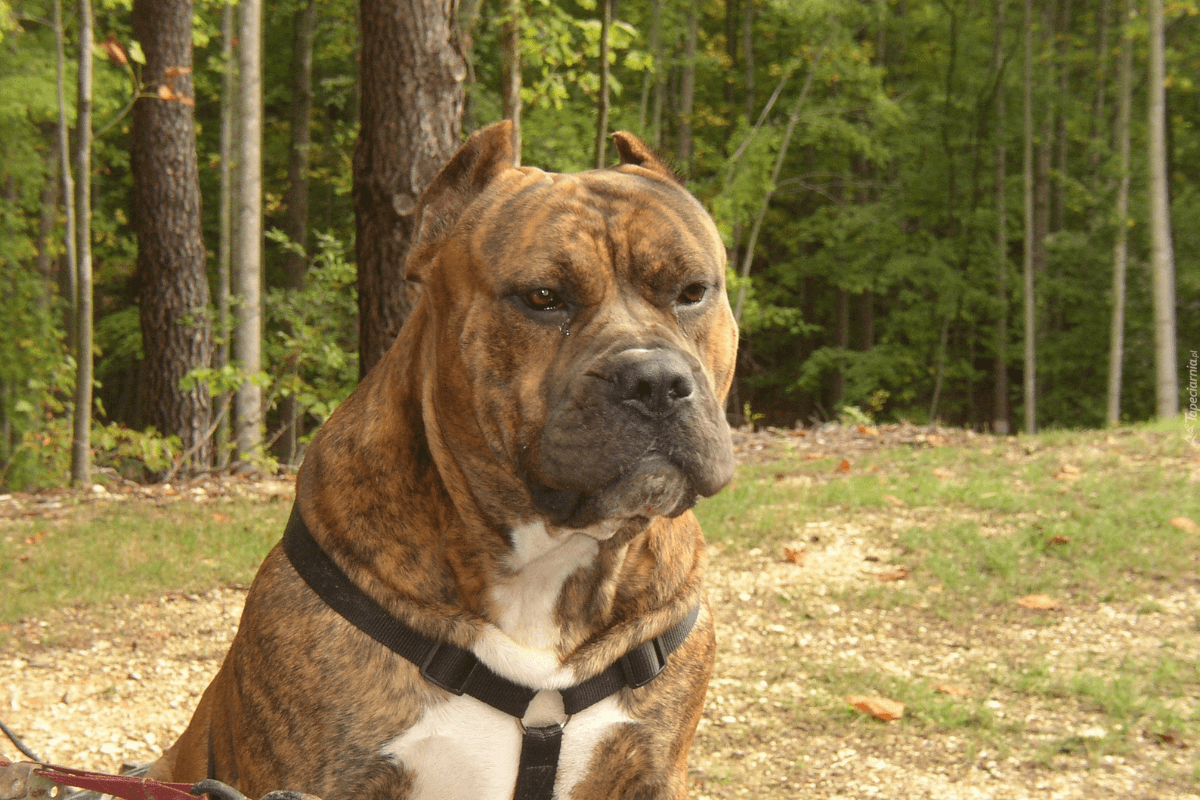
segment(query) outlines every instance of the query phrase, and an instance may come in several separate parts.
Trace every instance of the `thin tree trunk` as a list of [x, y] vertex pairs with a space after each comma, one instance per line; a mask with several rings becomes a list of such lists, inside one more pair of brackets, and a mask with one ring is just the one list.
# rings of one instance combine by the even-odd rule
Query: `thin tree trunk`
[[[292, 73], [291, 144], [288, 169], [288, 189], [285, 199], [287, 214], [285, 225], [289, 239], [303, 248], [302, 252], [288, 251], [284, 260], [285, 289], [297, 292], [303, 290], [309, 265], [308, 248], [309, 184], [310, 120], [312, 105], [312, 65], [316, 7], [314, 0], [307, 0], [294, 14], [293, 57]], [[296, 461], [298, 437], [301, 433], [301, 408], [294, 395], [288, 395], [280, 401], [280, 416], [284, 429], [276, 445], [276, 451], [284, 463], [291, 464]]]
[[[836, 292], [837, 301], [834, 334], [834, 345], [843, 352], [848, 351], [850, 342], [849, 337], [850, 322], [849, 315], [849, 293], [844, 287], [837, 287]], [[840, 367], [835, 369], [831, 378], [831, 404], [835, 409], [842, 400], [845, 394], [845, 377], [844, 372]]]
[[247, 378], [258, 375], [262, 368], [262, 316], [260, 291], [262, 271], [262, 93], [261, 55], [262, 39], [262, 0], [241, 0], [239, 19], [239, 94], [237, 126], [238, 155], [237, 160], [236, 239], [233, 260], [233, 286], [237, 299], [235, 311], [234, 358], [247, 377], [237, 390], [235, 397], [236, 424], [235, 437], [237, 456], [243, 459], [255, 453], [262, 443], [262, 392], [257, 382]]
[[695, 72], [699, 19], [699, 3], [693, 2], [688, 4], [687, 27], [685, 37], [684, 59], [680, 81], [680, 96], [679, 123], [677, 149], [679, 166], [685, 175], [690, 175], [693, 150], [693, 122], [695, 91]]
[[609, 39], [612, 20], [612, 0], [601, 0], [601, 27], [599, 55], [599, 86], [597, 116], [597, 126], [594, 153], [594, 167], [598, 169], [605, 166], [609, 107]]
[[1002, 72], [1004, 68], [1003, 57], [1007, 0], [995, 0], [995, 22], [993, 44], [993, 69], [997, 77], [995, 133], [995, 198], [997, 219], [996, 238], [997, 255], [996, 294], [998, 314], [995, 330], [995, 354], [993, 374], [993, 406], [992, 429], [995, 434], [1008, 435], [1009, 429], [1007, 354], [1008, 340], [1008, 252], [1006, 184], [1007, 176], [1006, 153], [1006, 105]]
[[661, 39], [662, 13], [664, 0], [651, 0], [651, 20], [648, 35], [647, 48], [653, 60], [651, 69], [646, 70], [643, 76], [642, 89], [639, 106], [639, 131], [643, 136], [647, 135], [647, 119], [650, 109], [650, 100], [651, 88], [661, 83], [662, 71], [662, 52]]
[[[514, 156], [514, 164], [520, 167], [522, 142], [521, 131], [522, 105], [522, 60], [521, 51], [523, 10], [521, 0], [504, 0], [504, 14], [500, 32], [501, 44], [500, 62], [501, 70], [501, 95], [503, 111], [503, 118], [512, 122], [511, 140]], [[607, 43], [602, 37], [601, 49], [604, 50]], [[605, 5], [606, 9], [610, 7], [610, 0], [606, 0]], [[602, 84], [606, 76], [606, 71], [602, 76]]]
[[745, 107], [748, 120], [753, 118], [755, 83], [753, 37], [754, 0], [743, 0], [742, 39], [744, 69]]
[[1119, 183], [1116, 207], [1116, 236], [1114, 248], [1112, 311], [1110, 334], [1109, 373], [1106, 414], [1107, 425], [1115, 427], [1119, 425], [1123, 359], [1123, 343], [1127, 258], [1128, 213], [1131, 147], [1130, 136], [1132, 88], [1132, 43], [1128, 29], [1131, 11], [1131, 0], [1123, 0], [1121, 8], [1118, 116], [1116, 135], [1119, 153]]
[[415, 212], [420, 195], [459, 146], [466, 66], [454, 29], [452, 0], [406, 0], [400, 13], [394, 0], [362, 0], [360, 5], [362, 102], [360, 131], [354, 159], [354, 197], [358, 278], [360, 376], [366, 374], [390, 346], [418, 295], [415, 286], [405, 284], [403, 268], [416, 226]]
[[[828, 40], [822, 46], [814, 58], [796, 103], [789, 118], [772, 171], [770, 185], [776, 186], [787, 151], [805, 101], [813, 83], [817, 65], [823, 57]], [[755, 252], [757, 240], [774, 190], [766, 192], [753, 224], [747, 244], [740, 275], [744, 283], [739, 289], [735, 304], [734, 313], [735, 322], [740, 324], [745, 298], [744, 280], [748, 278]]]
[[79, 0], [79, 63], [78, 76], [76, 173], [79, 177], [76, 198], [77, 248], [76, 357], [77, 361], [72, 448], [72, 481], [77, 486], [90, 484], [90, 439], [93, 380], [93, 328], [92, 267], [90, 237], [91, 222], [90, 159], [92, 132], [92, 66], [93, 22], [91, 0]]
[[57, 138], [52, 143], [46, 159], [46, 177], [41, 190], [39, 200], [39, 217], [36, 241], [36, 270], [41, 279], [42, 289], [37, 302], [38, 309], [43, 312], [49, 311], [53, 300], [54, 284], [54, 256], [50, 244], [56, 221], [60, 192], [59, 172], [61, 160]]
[[184, 451], [194, 450], [193, 463], [202, 469], [213, 463], [208, 431], [212, 419], [208, 387], [198, 383], [186, 391], [179, 382], [194, 369], [212, 363], [212, 335], [196, 148], [192, 70], [192, 0], [135, 0], [132, 11], [133, 37], [142, 44], [146, 59], [141, 79], [147, 90], [134, 104], [131, 137], [132, 221], [138, 244], [137, 271], [140, 293], [139, 304], [144, 356], [141, 386], [143, 418], [162, 432], [179, 436]]
[[957, 311], [956, 307], [947, 311], [943, 321], [939, 337], [938, 353], [936, 361], [935, 374], [935, 382], [929, 414], [929, 422], [931, 426], [936, 423], [944, 379], [948, 339], [951, 322]]
[[1156, 414], [1160, 418], [1174, 418], [1179, 414], [1178, 384], [1176, 357], [1174, 259], [1172, 242], [1167, 168], [1164, 46], [1163, 0], [1149, 0], [1150, 49], [1149, 106], [1148, 121], [1151, 256], [1155, 360]]
[[1035, 229], [1034, 218], [1033, 94], [1032, 90], [1033, 58], [1033, 21], [1032, 0], [1024, 0], [1023, 26], [1024, 32], [1023, 117], [1024, 247], [1024, 427], [1026, 433], [1034, 433], [1036, 429], [1036, 358], [1035, 335], [1034, 262]]
[[[1093, 183], [1097, 182], [1097, 174], [1103, 150], [1099, 140], [1107, 132], [1106, 115], [1106, 104], [1111, 0], [1101, 0], [1100, 8], [1097, 12], [1098, 29], [1097, 48], [1094, 58], [1095, 66], [1094, 78], [1096, 83], [1089, 134], [1090, 147], [1089, 160]], [[1122, 19], [1119, 30], [1123, 30], [1127, 20]]]
[[474, 65], [474, 37], [483, 0], [458, 0], [455, 16], [455, 20], [457, 24], [460, 47], [466, 68], [466, 76], [464, 80], [464, 104], [461, 119], [462, 130], [467, 132], [475, 130], [477, 126], [475, 106], [470, 88], [476, 81]]
[[64, 271], [66, 278], [69, 309], [67, 313], [67, 340], [75, 342], [78, 315], [77, 304], [78, 300], [77, 281], [78, 277], [77, 256], [77, 228], [75, 216], [76, 201], [75, 184], [72, 175], [68, 126], [66, 114], [64, 34], [62, 16], [62, 0], [54, 0], [53, 5], [56, 48], [56, 82], [58, 113], [58, 147], [61, 160], [62, 192], [66, 223], [64, 233], [65, 255], [66, 262]]
[[[220, 369], [230, 364], [232, 328], [231, 311], [231, 264], [233, 229], [233, 215], [232, 211], [234, 162], [233, 139], [233, 113], [238, 85], [234, 47], [235, 15], [234, 4], [228, 3], [222, 9], [222, 53], [224, 68], [222, 79], [219, 144], [220, 151], [219, 168], [218, 256], [216, 348], [215, 366]], [[223, 467], [229, 456], [230, 429], [230, 415], [226, 413], [220, 416], [215, 438], [217, 464]], [[229, 392], [224, 392], [216, 405], [223, 410], [230, 399]]]
[[[1067, 177], [1068, 172], [1069, 140], [1066, 129], [1067, 111], [1064, 102], [1060, 101], [1054, 104], [1056, 108], [1054, 125], [1055, 139], [1053, 190], [1051, 197], [1049, 231], [1061, 231], [1065, 224]], [[1057, 62], [1056, 67], [1059, 99], [1069, 97], [1070, 87], [1070, 55], [1068, 51], [1070, 38], [1070, 0], [1060, 0], [1062, 5], [1056, 29], [1061, 35], [1055, 37]]]

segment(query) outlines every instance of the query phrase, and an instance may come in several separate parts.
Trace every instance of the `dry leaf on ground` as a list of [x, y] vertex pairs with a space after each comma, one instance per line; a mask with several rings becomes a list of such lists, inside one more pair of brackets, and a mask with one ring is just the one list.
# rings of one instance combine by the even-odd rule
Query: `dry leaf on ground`
[[1179, 516], [1171, 519], [1170, 524], [1184, 531], [1192, 533], [1200, 533], [1200, 524], [1187, 517]]
[[1060, 603], [1055, 599], [1043, 594], [1035, 594], [1021, 597], [1017, 601], [1018, 605], [1028, 609], [1037, 610], [1052, 610], [1060, 607]]
[[902, 566], [897, 568], [878, 573], [877, 577], [880, 582], [891, 582], [903, 580], [909, 578], [910, 572], [908, 568]]
[[957, 697], [970, 697], [974, 693], [969, 689], [950, 684], [939, 684], [934, 687], [935, 692], [946, 694]]
[[950, 479], [954, 478], [954, 474], [951, 470], [939, 467], [932, 470], [933, 475], [941, 479]]
[[909, 506], [904, 500], [893, 495], [888, 494], [881, 497], [884, 501], [896, 507], [901, 508]]
[[870, 714], [884, 721], [890, 721], [901, 717], [904, 710], [904, 704], [890, 699], [876, 696], [868, 696], [853, 695], [844, 697], [846, 701], [859, 710]]
[[851, 468], [851, 464], [849, 460], [843, 459], [836, 469], [835, 471], [839, 473], [844, 473], [849, 472]]
[[784, 546], [784, 560], [799, 566], [803, 566], [807, 556], [807, 552], [805, 548]]
[[1063, 545], [1071, 542], [1071, 538], [1060, 534], [1056, 534], [1048, 539], [1047, 543], [1050, 545]]

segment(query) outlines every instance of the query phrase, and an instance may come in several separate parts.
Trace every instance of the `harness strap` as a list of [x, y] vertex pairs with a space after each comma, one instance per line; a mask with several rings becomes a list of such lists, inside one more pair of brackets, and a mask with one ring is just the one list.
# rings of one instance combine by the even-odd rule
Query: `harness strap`
[[[415, 665], [427, 681], [457, 696], [467, 695], [521, 720], [538, 690], [515, 683], [494, 672], [467, 649], [434, 640], [396, 619], [352, 582], [314, 540], [295, 504], [283, 536], [282, 547], [294, 569], [323, 601], [354, 626]], [[623, 689], [645, 686], [664, 670], [669, 656], [685, 642], [699, 616], [700, 604], [695, 605], [683, 620], [665, 633], [637, 647], [593, 677], [573, 687], [560, 690], [567, 716], [577, 713]], [[563, 729], [556, 725], [525, 727], [514, 800], [548, 800], [552, 796]]]

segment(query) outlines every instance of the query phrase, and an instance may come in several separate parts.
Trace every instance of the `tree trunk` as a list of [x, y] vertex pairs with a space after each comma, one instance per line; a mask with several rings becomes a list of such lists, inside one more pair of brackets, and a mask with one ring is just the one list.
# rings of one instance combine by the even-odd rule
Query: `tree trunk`
[[179, 436], [184, 452], [195, 449], [194, 464], [200, 468], [212, 464], [212, 446], [207, 440], [211, 409], [207, 386], [180, 389], [180, 380], [197, 367], [208, 366], [212, 356], [212, 336], [196, 150], [192, 64], [192, 0], [135, 0], [132, 11], [133, 37], [141, 43], [146, 59], [142, 74], [144, 91], [133, 107], [131, 140], [132, 224], [138, 243], [137, 272], [140, 289], [139, 305], [144, 355], [142, 389], [143, 418], [162, 432]]
[[650, 109], [651, 88], [661, 83], [662, 71], [661, 23], [664, 0], [651, 0], [651, 20], [648, 34], [647, 49], [653, 60], [651, 68], [645, 71], [643, 78], [642, 89], [639, 107], [639, 131], [642, 136], [652, 139], [647, 133], [648, 116]]
[[[284, 200], [287, 211], [286, 232], [290, 240], [303, 248], [303, 252], [288, 251], [284, 261], [285, 289], [298, 292], [304, 288], [309, 263], [308, 248], [309, 185], [310, 120], [312, 105], [312, 65], [315, 22], [315, 0], [307, 0], [294, 14], [293, 58], [292, 73], [291, 144], [288, 169], [288, 190]], [[285, 428], [277, 441], [276, 450], [283, 463], [294, 463], [297, 456], [297, 440], [300, 433], [301, 409], [294, 396], [288, 395], [280, 402], [280, 417]]]
[[1176, 354], [1174, 261], [1171, 231], [1165, 128], [1166, 121], [1164, 47], [1163, 0], [1149, 0], [1150, 54], [1148, 134], [1149, 140], [1148, 170], [1149, 174], [1151, 255], [1155, 360], [1156, 416], [1166, 419], [1177, 417], [1179, 410]]
[[50, 244], [56, 221], [60, 192], [59, 174], [61, 158], [57, 138], [52, 143], [46, 159], [46, 176], [39, 196], [39, 217], [36, 241], [36, 270], [41, 279], [42, 287], [37, 304], [39, 311], [48, 312], [52, 304], [55, 280], [54, 256]]
[[67, 340], [73, 343], [76, 337], [77, 303], [77, 228], [75, 216], [76, 197], [71, 165], [71, 155], [66, 109], [64, 34], [62, 16], [62, 0], [54, 0], [53, 7], [56, 48], [56, 83], [58, 114], [58, 147], [61, 161], [62, 192], [66, 223], [64, 232], [65, 264], [63, 271], [66, 278], [68, 303], [66, 318]]
[[[1065, 224], [1067, 176], [1068, 172], [1069, 140], [1067, 133], [1067, 110], [1063, 101], [1055, 102], [1054, 123], [1054, 169], [1050, 209], [1049, 230], [1055, 232], [1063, 229]], [[1057, 74], [1058, 98], [1067, 98], [1070, 92], [1070, 18], [1070, 0], [1060, 0], [1061, 8], [1056, 29], [1060, 35], [1054, 37], [1057, 63], [1055, 67]]]
[[523, 10], [521, 0], [504, 0], [504, 15], [500, 31], [501, 45], [501, 95], [503, 110], [503, 118], [512, 122], [511, 140], [514, 156], [514, 164], [519, 167], [521, 163], [522, 69], [522, 59], [521, 54]]
[[1023, 26], [1024, 34], [1023, 117], [1024, 241], [1024, 426], [1026, 433], [1034, 433], [1036, 429], [1036, 367], [1034, 273], [1035, 230], [1034, 217], [1033, 98], [1032, 86], [1033, 62], [1033, 21], [1032, 0], [1024, 0]]
[[1119, 425], [1123, 359], [1123, 342], [1127, 257], [1128, 215], [1131, 145], [1130, 141], [1132, 86], [1132, 43], [1128, 29], [1131, 11], [1131, 0], [1123, 0], [1121, 7], [1119, 81], [1118, 114], [1116, 137], [1119, 151], [1119, 184], [1116, 205], [1116, 234], [1114, 248], [1112, 311], [1110, 333], [1109, 375], [1106, 414], [1107, 425], [1114, 427]]
[[[1096, 52], [1094, 57], [1095, 67], [1094, 77], [1096, 84], [1089, 134], [1090, 151], [1089, 160], [1093, 184], [1098, 182], [1097, 174], [1103, 150], [1100, 139], [1107, 132], [1106, 111], [1108, 56], [1110, 32], [1110, 12], [1111, 0], [1101, 0], [1100, 8], [1097, 12], [1098, 31]], [[1123, 30], [1127, 20], [1122, 18], [1119, 30]]]
[[254, 454], [262, 442], [263, 416], [261, 387], [251, 378], [262, 370], [262, 315], [261, 298], [262, 252], [262, 85], [261, 58], [262, 36], [262, 0], [241, 0], [239, 18], [239, 91], [236, 138], [238, 151], [237, 160], [236, 236], [232, 262], [234, 294], [238, 297], [235, 308], [234, 359], [247, 376], [237, 390], [235, 397], [236, 422], [234, 439], [238, 459]]
[[420, 194], [459, 146], [466, 66], [453, 29], [453, 2], [449, 0], [362, 0], [360, 5], [362, 98], [359, 137], [355, 153], [353, 194], [356, 217], [358, 279], [360, 375], [365, 375], [391, 344], [417, 296], [415, 287], [404, 282], [403, 269], [417, 221], [414, 215]]
[[599, 81], [597, 127], [594, 152], [594, 167], [598, 169], [605, 167], [609, 105], [609, 37], [612, 20], [612, 0], [600, 0], [601, 10], [601, 32], [599, 46]]
[[693, 150], [692, 133], [695, 87], [695, 72], [699, 19], [699, 3], [688, 3], [688, 12], [684, 56], [680, 81], [680, 97], [677, 157], [679, 167], [685, 175], [690, 175]]
[[75, 198], [77, 234], [76, 327], [75, 355], [77, 360], [72, 447], [71, 481], [79, 487], [90, 484], [90, 434], [93, 385], [93, 326], [92, 267], [90, 237], [91, 224], [90, 163], [92, 132], [92, 70], [93, 22], [91, 0], [79, 0], [79, 54], [78, 75], [76, 172], [78, 179]]
[[746, 97], [745, 106], [748, 121], [753, 119], [755, 84], [753, 41], [754, 0], [743, 0], [742, 43], [743, 54], [745, 93]]
[[469, 132], [477, 128], [476, 114], [469, 87], [476, 82], [474, 66], [474, 37], [483, 0], [458, 0], [455, 17], [459, 35], [460, 49], [464, 59], [466, 71], [464, 82], [464, 104], [461, 119], [462, 130]]
[[[231, 266], [233, 227], [233, 215], [232, 211], [234, 158], [233, 149], [233, 113], [238, 85], [234, 46], [235, 6], [231, 3], [224, 6], [222, 12], [222, 53], [224, 68], [222, 79], [219, 143], [219, 179], [217, 312], [215, 366], [220, 369], [230, 364], [232, 327], [231, 312]], [[225, 410], [231, 398], [226, 391], [221, 395], [218, 405], [221, 415], [216, 433], [215, 444], [218, 465], [223, 467], [229, 454], [230, 420]]]
[[993, 402], [992, 431], [1000, 435], [1007, 435], [1009, 431], [1007, 355], [1008, 337], [1008, 297], [1007, 290], [1008, 268], [1007, 208], [1006, 187], [1007, 174], [1006, 157], [1006, 107], [1003, 77], [1004, 63], [1004, 40], [1007, 0], [995, 0], [995, 19], [993, 45], [993, 70], [996, 74], [997, 86], [995, 105], [995, 197], [997, 221], [996, 236], [997, 267], [995, 292], [998, 312], [995, 330], [995, 355], [993, 373]]

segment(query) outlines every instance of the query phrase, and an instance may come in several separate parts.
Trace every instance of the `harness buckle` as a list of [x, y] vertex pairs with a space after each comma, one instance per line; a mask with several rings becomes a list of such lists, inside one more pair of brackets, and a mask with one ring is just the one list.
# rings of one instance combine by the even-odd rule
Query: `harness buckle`
[[472, 652], [452, 644], [436, 643], [434, 647], [426, 654], [419, 668], [420, 674], [424, 679], [436, 686], [457, 696], [462, 696], [480, 662]]
[[661, 637], [655, 638], [630, 651], [617, 662], [625, 682], [631, 688], [639, 688], [651, 682], [664, 670], [667, 662], [667, 654], [663, 652]]

